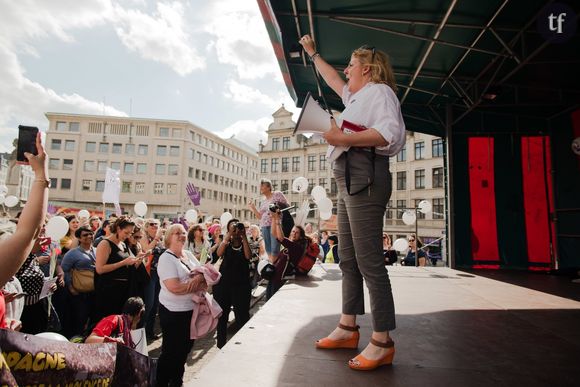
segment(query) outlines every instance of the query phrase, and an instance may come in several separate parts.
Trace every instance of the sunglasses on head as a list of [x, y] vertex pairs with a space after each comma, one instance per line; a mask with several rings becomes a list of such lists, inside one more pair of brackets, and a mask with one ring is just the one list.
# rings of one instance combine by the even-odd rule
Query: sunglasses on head
[[375, 46], [372, 46], [364, 45], [360, 48], [362, 49], [371, 51], [372, 55], [371, 56], [371, 63], [375, 62], [374, 61], [375, 53]]

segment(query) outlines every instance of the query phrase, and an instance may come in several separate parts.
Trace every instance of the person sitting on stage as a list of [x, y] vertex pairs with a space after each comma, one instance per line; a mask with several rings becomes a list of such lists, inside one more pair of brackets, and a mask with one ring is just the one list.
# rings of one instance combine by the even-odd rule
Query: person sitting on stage
[[123, 311], [121, 315], [112, 315], [105, 317], [95, 326], [90, 335], [86, 338], [85, 343], [97, 343], [116, 342], [127, 346], [134, 349], [135, 347], [131, 335], [131, 330], [136, 328], [145, 310], [144, 301], [139, 297], [130, 297], [125, 303], [123, 307]]

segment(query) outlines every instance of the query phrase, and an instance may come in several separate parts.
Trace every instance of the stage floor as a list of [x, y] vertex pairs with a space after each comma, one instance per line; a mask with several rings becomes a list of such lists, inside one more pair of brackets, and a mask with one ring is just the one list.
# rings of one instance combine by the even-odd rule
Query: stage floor
[[[340, 311], [341, 273], [336, 265], [315, 266], [308, 279], [290, 281], [269, 301], [187, 385], [194, 386], [342, 386], [346, 385], [369, 386], [580, 386], [580, 285], [544, 274], [528, 273], [514, 273], [518, 281], [506, 281], [510, 274], [502, 273], [499, 281], [492, 275], [462, 272], [446, 268], [390, 267], [389, 271], [396, 304], [397, 328], [392, 334], [397, 350], [393, 365], [371, 372], [359, 372], [348, 369], [347, 361], [358, 353], [354, 350], [317, 350], [314, 346], [315, 339], [322, 337], [336, 325]], [[360, 349], [364, 348], [372, 332], [369, 314], [358, 318], [361, 329]], [[559, 292], [543, 292], [541, 283], [550, 282], [550, 289], [559, 288]]]

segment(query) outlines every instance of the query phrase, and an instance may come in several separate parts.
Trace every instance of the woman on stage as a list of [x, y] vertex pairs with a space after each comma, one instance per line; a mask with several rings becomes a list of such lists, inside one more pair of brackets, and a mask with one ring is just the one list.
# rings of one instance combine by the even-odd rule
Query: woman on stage
[[405, 128], [396, 93], [396, 82], [388, 57], [384, 52], [364, 46], [354, 51], [344, 72], [347, 82], [316, 52], [314, 42], [306, 35], [300, 39], [300, 43], [326, 82], [342, 99], [345, 109], [341, 115], [343, 128], [350, 127], [351, 133], [343, 132], [332, 118], [330, 122], [330, 130], [323, 135], [330, 145], [327, 156], [333, 162], [333, 171], [338, 187], [337, 212], [338, 216], [340, 267], [343, 273], [342, 294], [342, 312], [338, 326], [326, 337], [317, 341], [316, 346], [322, 349], [347, 348], [358, 348], [359, 334], [355, 316], [364, 314], [363, 277], [369, 290], [373, 330], [370, 342], [360, 354], [349, 361], [349, 367], [356, 370], [370, 370], [392, 362], [395, 350], [389, 332], [395, 328], [395, 312], [389, 276], [385, 267], [382, 249], [382, 235], [383, 217], [391, 192], [391, 175], [389, 171], [389, 157], [398, 153], [405, 143]]

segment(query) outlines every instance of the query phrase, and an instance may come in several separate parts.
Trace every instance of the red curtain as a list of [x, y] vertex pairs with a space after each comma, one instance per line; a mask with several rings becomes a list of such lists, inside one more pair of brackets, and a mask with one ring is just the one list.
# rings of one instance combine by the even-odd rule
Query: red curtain
[[495, 262], [499, 263], [499, 258], [497, 234], [494, 168], [494, 139], [490, 137], [471, 137], [468, 142], [471, 215], [471, 222], [472, 256], [475, 263], [474, 267], [497, 268]]

